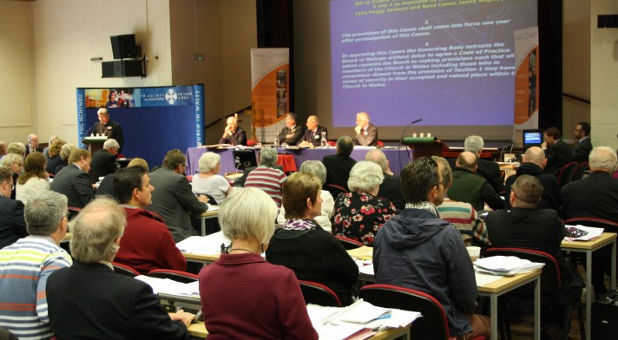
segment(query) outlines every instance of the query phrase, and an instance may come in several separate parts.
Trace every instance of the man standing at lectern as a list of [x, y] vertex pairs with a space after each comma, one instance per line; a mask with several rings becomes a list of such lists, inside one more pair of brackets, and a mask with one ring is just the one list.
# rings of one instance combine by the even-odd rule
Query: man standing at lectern
[[121, 127], [118, 122], [110, 121], [108, 110], [105, 108], [101, 108], [97, 111], [98, 119], [99, 121], [94, 124], [92, 128], [92, 132], [96, 135], [103, 135], [114, 139], [118, 142], [119, 146], [119, 153], [122, 149], [123, 145], [123, 135]]

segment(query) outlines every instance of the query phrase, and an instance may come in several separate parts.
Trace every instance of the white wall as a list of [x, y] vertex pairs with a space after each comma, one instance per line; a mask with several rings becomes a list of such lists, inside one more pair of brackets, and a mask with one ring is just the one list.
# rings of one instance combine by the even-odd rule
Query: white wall
[[29, 2], [3, 1], [1, 5], [0, 18], [0, 140], [7, 142], [16, 141], [26, 142], [27, 134], [36, 130], [36, 118], [34, 112], [34, 63], [32, 33], [33, 26], [32, 19], [32, 4]]

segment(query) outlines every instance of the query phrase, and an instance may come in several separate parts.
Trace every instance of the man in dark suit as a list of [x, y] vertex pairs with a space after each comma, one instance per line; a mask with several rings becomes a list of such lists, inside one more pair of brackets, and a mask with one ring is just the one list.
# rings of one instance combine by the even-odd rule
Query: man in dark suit
[[335, 184], [345, 188], [346, 191], [349, 191], [348, 182], [350, 172], [356, 161], [350, 157], [350, 155], [354, 147], [354, 145], [351, 137], [347, 136], [341, 136], [337, 141], [336, 148], [338, 152], [334, 155], [328, 155], [323, 157], [322, 162], [327, 170], [326, 184]]
[[11, 199], [11, 192], [14, 185], [12, 175], [9, 169], [4, 168], [0, 168], [0, 248], [2, 248], [13, 243], [17, 240], [28, 235], [24, 218], [24, 204], [20, 201]]
[[186, 163], [186, 156], [179, 150], [175, 149], [170, 151], [165, 155], [162, 166], [150, 174], [151, 183], [156, 189], [152, 194], [152, 205], [147, 209], [157, 213], [162, 216], [176, 243], [190, 236], [196, 235], [196, 231], [193, 229], [189, 213], [198, 215], [206, 211], [208, 207], [206, 203], [209, 199], [203, 195], [196, 197], [192, 191], [191, 186], [185, 175]]
[[299, 143], [303, 136], [305, 132], [304, 126], [297, 124], [297, 115], [291, 112], [286, 115], [285, 122], [285, 127], [281, 129], [278, 135], [278, 140], [280, 144], [295, 145]]
[[116, 140], [112, 138], [105, 141], [102, 149], [95, 152], [92, 157], [90, 176], [92, 183], [96, 183], [100, 177], [104, 177], [108, 174], [113, 173], [118, 169], [116, 162], [116, 157], [118, 153], [119, 148], [119, 144]]
[[112, 200], [105, 198], [99, 198], [84, 208], [76, 218], [72, 230], [73, 235], [70, 245], [74, 263], [71, 267], [60, 269], [51, 274], [47, 282], [47, 301], [51, 327], [58, 339], [90, 338], [99, 339], [188, 339], [187, 327], [193, 319], [194, 315], [182, 311], [168, 315], [160, 305], [150, 286], [143, 282], [114, 272], [112, 264], [119, 247], [126, 223], [126, 217], [123, 209]]
[[95, 195], [89, 175], [91, 160], [91, 155], [87, 150], [79, 149], [72, 151], [69, 157], [69, 165], [65, 166], [55, 175], [54, 179], [49, 188], [54, 191], [65, 195], [68, 199], [68, 207], [83, 208], [87, 203], [93, 199]]
[[484, 146], [484, 141], [482, 137], [477, 135], [471, 135], [466, 138], [464, 142], [464, 151], [468, 151], [474, 153], [477, 158], [477, 168], [476, 173], [486, 179], [487, 181], [500, 196], [505, 193], [504, 181], [498, 165], [495, 161], [481, 158], [481, 154]]
[[574, 147], [572, 151], [572, 159], [579, 162], [588, 161], [588, 156], [592, 149], [590, 137], [591, 128], [589, 123], [580, 120], [574, 131], [574, 135], [577, 140]]
[[390, 168], [388, 160], [383, 152], [378, 149], [373, 149], [368, 151], [365, 156], [365, 160], [375, 162], [381, 167], [384, 177], [384, 179], [379, 189], [378, 196], [385, 198], [392, 202], [399, 211], [404, 210], [406, 202], [402, 192], [401, 181], [398, 174], [394, 174]]
[[377, 145], [378, 137], [378, 130], [376, 126], [370, 123], [370, 119], [368, 113], [364, 112], [359, 112], [356, 116], [356, 124], [355, 129], [356, 135], [354, 138], [354, 144], [364, 146], [373, 146]]
[[319, 121], [318, 116], [312, 115], [307, 118], [306, 125], [307, 128], [299, 146], [304, 147], [317, 147], [321, 145], [322, 136], [326, 141], [327, 137], [327, 130], [325, 127], [319, 126]]
[[557, 177], [562, 167], [566, 164], [571, 161], [572, 157], [571, 151], [571, 147], [561, 139], [562, 136], [560, 130], [556, 127], [549, 127], [544, 133], [545, 141], [547, 145], [546, 155], [547, 163], [544, 172], [553, 175]]
[[103, 135], [114, 139], [118, 142], [119, 146], [119, 153], [122, 148], [123, 144], [123, 134], [121, 126], [118, 122], [110, 121], [110, 117], [107, 108], [101, 108], [97, 111], [98, 119], [99, 121], [94, 124], [92, 128], [92, 133], [99, 135]]
[[226, 126], [223, 134], [219, 141], [219, 144], [242, 145], [247, 145], [247, 139], [245, 130], [238, 126], [237, 114], [229, 116], [226, 121]]
[[28, 144], [26, 147], [26, 156], [32, 152], [38, 151], [39, 152], [43, 152], [43, 147], [39, 145], [39, 138], [36, 134], [32, 133], [28, 135]]

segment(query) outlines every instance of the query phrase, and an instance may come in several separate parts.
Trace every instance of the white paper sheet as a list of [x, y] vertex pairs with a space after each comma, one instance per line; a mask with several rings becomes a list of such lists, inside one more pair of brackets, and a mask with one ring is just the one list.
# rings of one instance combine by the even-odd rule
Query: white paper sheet
[[181, 241], [176, 244], [177, 248], [182, 252], [196, 254], [201, 254], [212, 255], [221, 253], [221, 244], [227, 246], [232, 242], [224, 237], [221, 231], [205, 236], [192, 236], [186, 239]]

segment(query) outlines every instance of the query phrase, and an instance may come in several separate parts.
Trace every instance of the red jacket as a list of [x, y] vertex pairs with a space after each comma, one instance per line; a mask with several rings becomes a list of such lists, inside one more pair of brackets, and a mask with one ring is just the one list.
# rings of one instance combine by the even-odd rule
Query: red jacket
[[176, 246], [174, 241], [166, 225], [160, 216], [148, 210], [137, 208], [132, 208], [124, 207], [127, 214], [127, 225], [120, 243], [120, 248], [115, 258], [116, 262], [128, 265], [139, 271], [140, 273], [145, 274], [154, 269], [163, 269], [186, 270], [186, 260]]

